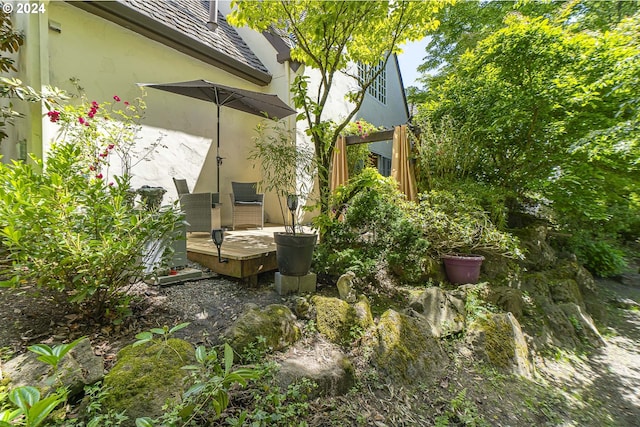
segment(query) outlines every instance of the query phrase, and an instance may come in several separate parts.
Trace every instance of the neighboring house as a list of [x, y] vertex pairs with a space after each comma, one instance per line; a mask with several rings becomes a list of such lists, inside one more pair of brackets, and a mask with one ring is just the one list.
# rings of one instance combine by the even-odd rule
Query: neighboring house
[[[281, 40], [246, 28], [233, 28], [224, 19], [230, 5], [220, 1], [217, 31], [210, 31], [205, 25], [209, 17], [209, 1], [141, 0], [120, 0], [99, 2], [47, 2], [45, 13], [13, 16], [16, 26], [24, 32], [26, 40], [18, 59], [18, 78], [36, 88], [49, 85], [75, 92], [69, 79], [77, 78], [90, 100], [110, 100], [115, 94], [124, 100], [140, 96], [140, 90], [135, 83], [162, 83], [203, 79], [234, 87], [278, 95], [284, 101], [291, 104], [290, 84], [298, 73], [307, 73], [313, 79], [314, 71], [291, 61]], [[173, 177], [186, 178], [193, 192], [216, 191], [216, 109], [214, 104], [148, 88], [146, 98], [147, 112], [140, 135], [140, 145], [145, 146], [161, 137], [166, 149], [160, 149], [133, 169], [133, 186], [162, 186], [168, 190], [165, 200], [175, 200], [176, 194], [172, 181]], [[224, 158], [220, 171], [220, 187], [223, 224], [230, 224], [231, 210], [228, 200], [232, 181], [260, 181], [260, 167], [249, 163], [247, 159], [260, 117], [221, 107], [220, 155]], [[30, 106], [26, 120], [18, 121], [11, 136], [12, 141], [26, 141], [26, 151], [44, 156], [58, 129], [45, 118], [39, 106]], [[406, 122], [406, 118], [391, 118], [396, 111], [407, 111], [396, 103], [402, 99], [401, 81], [395, 59], [387, 69], [387, 104], [372, 100], [363, 106], [361, 117], [377, 125], [392, 125]], [[334, 95], [330, 110], [338, 117], [346, 115], [348, 106], [343, 94]], [[284, 119], [292, 129], [296, 127], [299, 144], [307, 144], [304, 122], [295, 123], [295, 116]], [[266, 211], [270, 220], [277, 221], [280, 215], [273, 195], [267, 195]], [[378, 108], [386, 109], [387, 113], [375, 113]]]
[[[374, 125], [389, 128], [407, 123], [410, 117], [397, 56], [393, 55], [388, 61], [384, 70], [367, 90], [367, 94], [356, 116]], [[369, 148], [375, 165], [383, 176], [389, 176], [391, 172], [392, 141], [382, 141], [369, 144]], [[366, 72], [361, 68], [361, 72]]]

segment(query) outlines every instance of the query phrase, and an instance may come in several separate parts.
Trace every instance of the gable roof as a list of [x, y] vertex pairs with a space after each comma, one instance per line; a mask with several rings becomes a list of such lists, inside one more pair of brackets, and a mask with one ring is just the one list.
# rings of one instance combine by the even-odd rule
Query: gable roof
[[149, 38], [252, 82], [263, 86], [269, 84], [272, 78], [269, 71], [239, 35], [235, 29], [227, 23], [226, 19], [218, 11], [218, 27], [216, 31], [209, 31], [205, 25], [209, 18], [209, 2], [205, 0], [193, 1], [165, 0], [119, 0], [115, 1], [71, 1], [67, 3], [108, 20]]

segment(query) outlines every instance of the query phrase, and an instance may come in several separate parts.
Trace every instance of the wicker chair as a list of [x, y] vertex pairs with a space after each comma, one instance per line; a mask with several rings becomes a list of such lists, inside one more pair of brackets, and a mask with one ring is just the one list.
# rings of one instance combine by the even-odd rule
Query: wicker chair
[[173, 178], [174, 183], [179, 197], [181, 207], [185, 214], [185, 219], [187, 223], [187, 232], [205, 232], [210, 233], [212, 229], [221, 227], [220, 220], [220, 214], [219, 193], [190, 193], [186, 180]]
[[260, 194], [256, 192], [257, 182], [244, 183], [238, 182], [232, 182], [232, 193], [230, 194], [232, 205], [232, 228], [234, 229], [238, 226], [254, 226], [263, 228], [264, 224], [264, 194]]

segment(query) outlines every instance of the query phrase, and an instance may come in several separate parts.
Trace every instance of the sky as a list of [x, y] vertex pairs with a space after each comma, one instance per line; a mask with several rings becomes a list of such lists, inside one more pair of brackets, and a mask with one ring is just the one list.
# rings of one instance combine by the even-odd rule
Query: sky
[[421, 74], [417, 72], [417, 67], [423, 63], [423, 59], [425, 55], [425, 48], [428, 42], [428, 38], [425, 38], [419, 41], [408, 43], [402, 47], [404, 52], [400, 55], [398, 57], [399, 64], [402, 75], [404, 86], [406, 88], [410, 86], [421, 86], [416, 80]]

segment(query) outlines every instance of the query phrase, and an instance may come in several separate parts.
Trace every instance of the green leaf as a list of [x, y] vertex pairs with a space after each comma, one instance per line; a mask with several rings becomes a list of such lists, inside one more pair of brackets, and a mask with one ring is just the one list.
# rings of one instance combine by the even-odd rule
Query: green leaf
[[5, 288], [15, 287], [19, 284], [20, 280], [19, 276], [16, 275], [7, 280], [3, 281], [0, 281], [0, 288], [7, 287]]
[[31, 346], [30, 347], [29, 345], [28, 350], [39, 355], [41, 355], [48, 356], [53, 355], [53, 350], [48, 345], [44, 344], [36, 344]]
[[34, 403], [30, 409], [27, 414], [28, 422], [29, 427], [36, 427], [40, 425], [60, 403], [64, 402], [65, 398], [60, 396], [57, 394], [53, 394], [44, 399]]
[[185, 322], [175, 326], [169, 330], [169, 334], [172, 334], [177, 331], [186, 328], [188, 325], [189, 327], [190, 322]]
[[143, 344], [152, 340], [154, 335], [150, 332], [146, 331], [141, 333], [140, 333], [135, 336], [138, 340], [139, 341], [134, 342], [133, 345], [134, 347]]
[[14, 388], [9, 394], [10, 401], [27, 414], [30, 407], [36, 402], [40, 400], [40, 393], [35, 387], [29, 386]]
[[195, 394], [199, 394], [204, 388], [205, 390], [206, 384], [204, 383], [198, 383], [189, 388], [183, 395], [183, 399], [185, 399], [190, 396]]
[[160, 328], [154, 328], [150, 329], [150, 332], [154, 334], [161, 335], [165, 335], [166, 333], [166, 331], [164, 329]]
[[[12, 411], [10, 410], [5, 410], [0, 412], [0, 427], [4, 425], [1, 423], [11, 421], [23, 414], [23, 411], [20, 409], [16, 409]], [[11, 425], [9, 424], [7, 423], [7, 425]]]
[[229, 373], [233, 364], [233, 359], [234, 357], [233, 350], [229, 344], [225, 343], [224, 347], [224, 351], [225, 357], [224, 355], [225, 363], [225, 374]]
[[153, 421], [151, 418], [147, 417], [140, 417], [135, 420], [136, 427], [153, 427], [154, 425]]
[[207, 356], [207, 351], [205, 347], [203, 346], [199, 346], [196, 348], [195, 355], [196, 359], [199, 363], [204, 364], [206, 360]]

